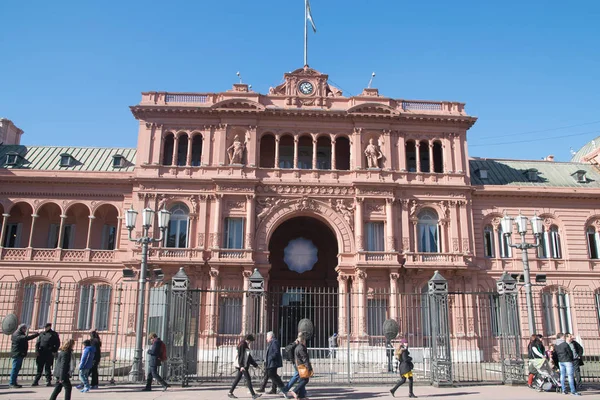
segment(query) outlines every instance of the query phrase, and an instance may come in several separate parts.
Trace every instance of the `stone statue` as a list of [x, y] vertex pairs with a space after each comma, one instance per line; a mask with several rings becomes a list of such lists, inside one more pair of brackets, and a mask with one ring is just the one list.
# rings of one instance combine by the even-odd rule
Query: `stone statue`
[[373, 144], [373, 138], [369, 139], [369, 143], [365, 149], [364, 153], [367, 159], [368, 168], [379, 168], [379, 160], [384, 157], [377, 145]]
[[242, 164], [245, 146], [240, 140], [238, 135], [234, 135], [233, 143], [227, 150], [229, 158], [229, 164]]
[[348, 205], [345, 200], [341, 199], [337, 199], [333, 208], [341, 214], [349, 225], [353, 227], [353, 217], [354, 205]]

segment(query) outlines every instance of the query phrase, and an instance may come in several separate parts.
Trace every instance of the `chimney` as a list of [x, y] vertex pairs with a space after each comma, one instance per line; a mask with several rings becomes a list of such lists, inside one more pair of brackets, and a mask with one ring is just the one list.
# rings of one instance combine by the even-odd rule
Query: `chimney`
[[545, 161], [548, 161], [553, 162], [554, 160], [554, 155], [548, 155], [545, 159]]
[[376, 97], [380, 96], [379, 95], [378, 89], [374, 88], [365, 88], [364, 90], [363, 88], [362, 96]]

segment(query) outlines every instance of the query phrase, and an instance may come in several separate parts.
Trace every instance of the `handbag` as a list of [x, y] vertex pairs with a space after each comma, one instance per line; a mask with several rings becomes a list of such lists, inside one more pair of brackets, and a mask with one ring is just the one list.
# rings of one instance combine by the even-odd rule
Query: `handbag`
[[305, 364], [301, 364], [296, 368], [298, 369], [299, 377], [302, 379], [307, 379], [313, 376], [314, 374], [314, 372], [313, 371], [308, 369], [308, 368]]

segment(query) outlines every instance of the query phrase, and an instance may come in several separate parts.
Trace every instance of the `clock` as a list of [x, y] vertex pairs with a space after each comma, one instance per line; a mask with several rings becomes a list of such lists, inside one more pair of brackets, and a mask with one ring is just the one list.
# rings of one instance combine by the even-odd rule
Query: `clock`
[[313, 93], [314, 92], [314, 88], [313, 84], [307, 81], [302, 81], [298, 86], [299, 91], [303, 94], [305, 95], [309, 95]]

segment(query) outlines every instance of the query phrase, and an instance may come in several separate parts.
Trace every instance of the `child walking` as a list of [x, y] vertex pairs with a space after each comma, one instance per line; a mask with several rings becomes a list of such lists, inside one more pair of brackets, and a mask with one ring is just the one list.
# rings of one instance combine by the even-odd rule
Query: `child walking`
[[83, 345], [84, 347], [79, 367], [80, 371], [79, 376], [82, 383], [83, 387], [81, 391], [83, 393], [89, 392], [90, 388], [89, 379], [90, 371], [93, 366], [94, 362], [96, 348], [92, 345], [90, 340], [84, 340]]
[[400, 341], [400, 346], [396, 352], [396, 358], [400, 361], [399, 371], [401, 378], [396, 384], [390, 391], [393, 397], [395, 397], [395, 393], [398, 388], [408, 380], [409, 382], [409, 398], [414, 398], [418, 397], [413, 393], [413, 375], [412, 371], [414, 367], [410, 354], [408, 350], [408, 344], [405, 338]]

